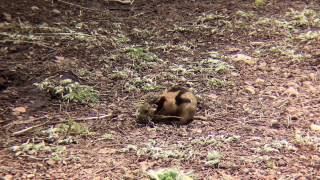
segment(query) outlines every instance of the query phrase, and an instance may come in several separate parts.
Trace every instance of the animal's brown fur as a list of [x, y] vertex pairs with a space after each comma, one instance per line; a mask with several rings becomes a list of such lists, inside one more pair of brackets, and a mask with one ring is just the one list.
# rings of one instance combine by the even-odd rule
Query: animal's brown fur
[[[177, 122], [178, 124], [183, 125], [192, 122], [194, 116], [196, 112], [197, 106], [197, 100], [194, 94], [190, 91], [181, 87], [173, 87], [161, 95], [157, 103], [157, 108], [155, 112], [155, 115], [166, 116], [170, 116], [169, 121]], [[176, 115], [176, 118], [171, 117]]]

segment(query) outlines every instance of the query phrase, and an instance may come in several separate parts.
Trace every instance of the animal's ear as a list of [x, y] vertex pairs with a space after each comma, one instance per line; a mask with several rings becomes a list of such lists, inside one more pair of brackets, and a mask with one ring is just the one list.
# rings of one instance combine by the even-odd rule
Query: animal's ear
[[178, 105], [180, 105], [184, 103], [190, 103], [191, 102], [190, 99], [186, 98], [183, 98], [182, 95], [187, 92], [180, 91], [179, 92], [175, 98], [177, 106]]

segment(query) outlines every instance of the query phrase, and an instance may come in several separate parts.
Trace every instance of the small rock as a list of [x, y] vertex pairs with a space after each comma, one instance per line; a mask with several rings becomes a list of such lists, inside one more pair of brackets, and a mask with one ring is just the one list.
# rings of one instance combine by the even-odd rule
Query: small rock
[[255, 81], [256, 84], [261, 85], [265, 83], [265, 80], [259, 78], [258, 77]]
[[244, 91], [245, 89], [245, 92], [252, 94], [256, 94], [255, 89], [253, 86], [249, 86], [245, 87]]
[[313, 131], [320, 132], [320, 125], [315, 124], [311, 124], [310, 127], [311, 130]]
[[26, 108], [24, 107], [17, 107], [13, 109], [12, 110], [14, 115], [19, 115], [26, 112]]
[[56, 161], [55, 161], [51, 159], [50, 159], [46, 161], [48, 165], [52, 166], [56, 164]]
[[6, 180], [13, 180], [14, 179], [13, 175], [4, 175], [6, 176], [1, 177], [1, 179]]
[[40, 8], [36, 6], [32, 6], [31, 9], [31, 10], [35, 11], [39, 11], [40, 9]]
[[280, 127], [280, 123], [279, 120], [274, 119], [272, 120], [271, 121], [271, 127], [275, 128], [279, 128]]
[[311, 81], [316, 81], [317, 79], [316, 74], [314, 73], [310, 73], [309, 76]]
[[298, 90], [293, 87], [288, 87], [290, 88], [286, 89], [284, 93], [288, 95], [289, 96], [298, 96], [299, 94]]
[[232, 59], [237, 62], [242, 62], [249, 65], [253, 65], [256, 64], [256, 60], [253, 58], [249, 56], [242, 54], [237, 54], [233, 56], [232, 55]]
[[31, 179], [31, 178], [35, 177], [35, 174], [29, 174], [28, 173], [27, 178]]
[[52, 12], [53, 13], [57, 15], [61, 14], [61, 12], [57, 9], [53, 9]]

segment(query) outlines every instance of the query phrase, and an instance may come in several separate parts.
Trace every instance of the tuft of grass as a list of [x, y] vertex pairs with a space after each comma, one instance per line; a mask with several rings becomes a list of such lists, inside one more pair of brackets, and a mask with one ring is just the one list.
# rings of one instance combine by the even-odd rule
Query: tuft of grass
[[140, 77], [135, 78], [125, 84], [125, 87], [128, 92], [135, 92], [146, 91], [144, 92], [158, 91], [162, 89], [163, 89], [163, 87], [159, 85], [155, 82], [153, 78], [150, 78], [146, 76], [141, 79]]
[[114, 139], [113, 134], [108, 133], [104, 133], [106, 134], [103, 134], [102, 139], [107, 140], [113, 140]]
[[194, 179], [181, 171], [176, 169], [160, 169], [162, 170], [153, 171], [155, 170], [150, 170], [149, 173], [148, 173], [151, 180], [190, 180]]
[[60, 124], [55, 127], [52, 127], [42, 132], [48, 137], [48, 141], [53, 142], [57, 140], [58, 140], [58, 144], [69, 144], [76, 143], [76, 141], [70, 136], [87, 136], [91, 134], [91, 133], [85, 125], [81, 124], [78, 123], [71, 120], [68, 123]]
[[290, 18], [291, 18], [290, 23], [291, 24], [296, 27], [308, 28], [313, 27], [320, 27], [320, 16], [316, 11], [309, 9], [305, 9], [302, 11], [297, 11], [293, 9], [290, 9], [290, 12], [289, 12], [285, 14]]
[[223, 155], [220, 152], [216, 151], [210, 151], [212, 152], [208, 152], [206, 165], [214, 167], [217, 167], [218, 166]]
[[234, 84], [233, 82], [225, 80], [221, 80], [216, 78], [213, 78], [208, 80], [208, 85], [212, 87], [221, 88], [229, 86], [233, 86]]
[[308, 32], [300, 34], [297, 38], [297, 39], [302, 41], [303, 42], [307, 42], [307, 43], [311, 42], [320, 41], [320, 31], [308, 31]]
[[267, 144], [266, 144], [262, 147], [257, 149], [258, 153], [259, 152], [267, 153], [280, 152], [280, 150], [283, 150], [294, 151], [298, 149], [293, 145], [287, 141], [285, 140], [278, 141], [278, 140], [276, 141], [271, 142], [273, 143]]
[[44, 142], [40, 143], [31, 143], [27, 142], [23, 144], [22, 145], [10, 147], [13, 152], [15, 152], [15, 156], [27, 156], [32, 155], [36, 156], [41, 153], [50, 153], [52, 157], [60, 156], [66, 154], [67, 152], [67, 150], [65, 146], [55, 146], [53, 147], [45, 145], [45, 143]]
[[255, 6], [260, 7], [262, 7], [266, 5], [268, 1], [269, 0], [255, 0]]
[[296, 144], [302, 146], [311, 147], [309, 148], [314, 149], [319, 152], [320, 152], [320, 137], [307, 135], [303, 135], [301, 132], [297, 132], [295, 133], [294, 142]]
[[298, 62], [302, 62], [307, 60], [311, 58], [311, 55], [306, 53], [301, 52], [297, 52], [296, 50], [291, 47], [281, 46], [277, 46], [270, 48], [270, 50], [273, 53], [283, 57], [286, 59]]
[[153, 62], [157, 61], [158, 57], [154, 54], [150, 52], [143, 48], [128, 48], [126, 51], [129, 56], [133, 59], [137, 61], [140, 61]]
[[58, 81], [53, 79], [48, 78], [43, 81], [39, 83], [34, 83], [35, 86], [41, 90], [48, 92], [53, 96], [62, 98], [62, 99], [67, 101], [78, 102], [86, 104], [91, 104], [89, 103], [95, 104], [99, 102], [99, 92], [91, 87], [86, 85], [82, 85], [77, 82], [72, 82], [74, 81], [70, 79], [66, 79]]

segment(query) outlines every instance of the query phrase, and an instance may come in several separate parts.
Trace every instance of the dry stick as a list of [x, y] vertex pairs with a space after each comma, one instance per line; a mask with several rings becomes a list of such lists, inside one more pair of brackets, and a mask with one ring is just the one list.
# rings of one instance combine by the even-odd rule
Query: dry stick
[[[48, 120], [47, 122], [32, 126], [16, 132], [12, 133], [13, 136], [17, 136], [30, 131], [38, 127], [44, 126], [44, 125], [48, 124], [52, 125], [57, 124], [68, 122], [70, 121], [68, 120], [66, 120], [64, 121], [51, 122], [50, 124]], [[84, 121], [91, 120], [100, 119], [108, 117], [111, 117], [112, 116], [111, 112], [110, 114], [95, 117], [79, 118], [74, 120], [77, 121]]]
[[40, 46], [43, 47], [54, 50], [56, 50], [56, 49], [47, 45], [43, 43], [38, 41], [32, 41], [34, 42], [30, 41], [17, 40], [19, 41], [15, 40], [3, 40], [1, 41], [0, 42], [3, 43], [7, 42], [20, 43], [27, 43]]
[[98, 12], [96, 11], [102, 12], [106, 12], [104, 11], [100, 11], [102, 10], [95, 9], [84, 7], [80, 5], [68, 2], [61, 0], [56, 0], [59, 2], [73, 6], [77, 7], [81, 9], [90, 10], [88, 11], [93, 11]]
[[19, 131], [12, 133], [13, 136], [17, 136], [29, 131], [33, 130], [35, 128], [45, 125], [48, 121], [47, 122], [33, 126], [29, 127]]

